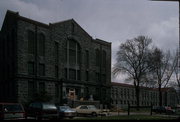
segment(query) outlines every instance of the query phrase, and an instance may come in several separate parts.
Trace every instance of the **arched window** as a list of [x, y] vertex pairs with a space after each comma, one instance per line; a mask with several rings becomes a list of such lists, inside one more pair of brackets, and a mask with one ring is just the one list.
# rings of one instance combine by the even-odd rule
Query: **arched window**
[[40, 33], [42, 34], [39, 34], [39, 38], [38, 43], [39, 41], [38, 46], [38, 52], [39, 56], [44, 56], [45, 54], [45, 38], [44, 34]]
[[66, 52], [67, 66], [68, 66], [65, 75], [66, 73], [67, 79], [77, 80], [80, 80], [80, 65], [81, 55], [81, 51], [80, 46], [78, 42], [74, 40], [68, 40], [67, 43]]
[[35, 52], [35, 33], [34, 32], [29, 30], [28, 33], [28, 53], [30, 54], [34, 54]]
[[96, 49], [95, 53], [96, 51], [96, 66], [100, 66], [100, 53], [99, 49]]

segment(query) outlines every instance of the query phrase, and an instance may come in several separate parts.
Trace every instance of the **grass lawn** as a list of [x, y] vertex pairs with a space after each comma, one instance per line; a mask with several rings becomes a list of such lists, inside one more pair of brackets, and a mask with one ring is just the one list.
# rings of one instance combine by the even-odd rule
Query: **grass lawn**
[[177, 118], [172, 117], [160, 116], [156, 116], [142, 115], [132, 115], [128, 116], [126, 115], [123, 115], [119, 116], [114, 116], [100, 117], [92, 117], [80, 118], [76, 118], [73, 120], [176, 120]]

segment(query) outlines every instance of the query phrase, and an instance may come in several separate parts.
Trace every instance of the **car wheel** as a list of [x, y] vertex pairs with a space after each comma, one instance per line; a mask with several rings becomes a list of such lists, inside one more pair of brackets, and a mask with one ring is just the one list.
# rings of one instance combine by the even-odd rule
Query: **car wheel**
[[94, 117], [98, 116], [97, 115], [96, 112], [93, 112], [92, 115]]

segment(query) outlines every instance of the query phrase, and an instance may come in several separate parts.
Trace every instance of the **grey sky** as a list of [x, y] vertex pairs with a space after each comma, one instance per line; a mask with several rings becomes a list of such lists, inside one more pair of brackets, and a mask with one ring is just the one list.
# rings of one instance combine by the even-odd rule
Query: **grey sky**
[[154, 2], [146, 0], [0, 0], [0, 28], [1, 26], [7, 9], [20, 12], [18, 13], [23, 16], [42, 22], [47, 24], [73, 18], [79, 23], [82, 28], [94, 38], [98, 38], [112, 43], [112, 65], [114, 64], [117, 50], [119, 45], [124, 42], [128, 39], [131, 39], [139, 35], [143, 35], [148, 36], [153, 39], [153, 43], [160, 48], [167, 50], [169, 49], [173, 51], [178, 47], [178, 2]]

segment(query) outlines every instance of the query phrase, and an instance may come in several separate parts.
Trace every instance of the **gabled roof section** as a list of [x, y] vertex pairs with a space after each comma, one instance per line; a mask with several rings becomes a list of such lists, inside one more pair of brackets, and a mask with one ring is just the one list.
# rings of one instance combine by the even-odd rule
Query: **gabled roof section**
[[67, 22], [71, 22], [75, 24], [80, 28], [81, 28], [81, 30], [87, 34], [91, 39], [92, 37], [78, 24], [73, 18], [71, 19], [66, 20], [53, 23], [50, 23], [50, 25], [63, 24]]
[[44, 23], [33, 20], [19, 15], [19, 12], [15, 12], [10, 10], [7, 10], [3, 24], [4, 26], [4, 22], [5, 23], [7, 18], [9, 17], [13, 17], [17, 20], [21, 20], [35, 25], [40, 26], [47, 28], [50, 26]]

